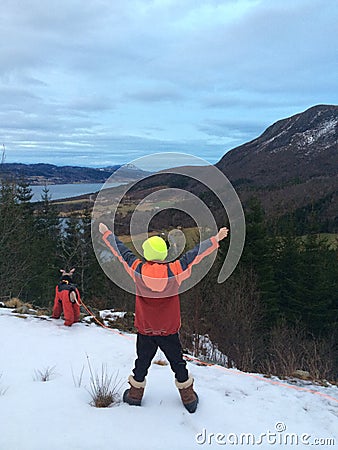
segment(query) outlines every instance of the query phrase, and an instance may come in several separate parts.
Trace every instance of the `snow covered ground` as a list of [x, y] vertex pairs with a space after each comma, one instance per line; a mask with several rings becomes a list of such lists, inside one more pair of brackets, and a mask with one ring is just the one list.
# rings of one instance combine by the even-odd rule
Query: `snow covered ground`
[[[201, 400], [196, 414], [189, 414], [182, 406], [169, 366], [151, 365], [142, 407], [134, 407], [121, 403], [109, 408], [95, 408], [90, 405], [89, 385], [90, 375], [87, 363], [87, 354], [94, 370], [100, 371], [102, 364], [106, 364], [108, 371], [122, 379], [120, 395], [127, 386], [126, 380], [132, 368], [135, 355], [135, 335], [120, 335], [92, 324], [79, 323], [70, 328], [64, 327], [62, 320], [47, 321], [30, 316], [26, 318], [17, 317], [8, 309], [0, 308], [0, 394], [0, 444], [0, 450], [165, 450], [169, 449], [186, 450], [201, 448], [260, 448], [265, 450], [271, 448], [311, 448], [333, 449], [338, 443], [338, 388], [333, 386], [328, 388], [312, 385], [302, 385], [305, 390], [294, 389], [284, 382], [273, 384], [273, 380], [215, 366], [209, 367], [188, 363], [189, 368], [195, 379], [195, 387]], [[35, 381], [36, 371], [54, 366], [54, 374], [49, 382]], [[76, 387], [73, 380], [78, 377], [85, 366], [81, 387]]]

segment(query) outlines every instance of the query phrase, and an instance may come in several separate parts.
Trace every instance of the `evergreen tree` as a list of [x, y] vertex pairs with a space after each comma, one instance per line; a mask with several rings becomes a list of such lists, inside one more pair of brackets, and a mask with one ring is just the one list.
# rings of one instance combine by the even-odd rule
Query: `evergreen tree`
[[29, 189], [24, 192], [20, 191], [20, 187], [14, 182], [6, 180], [0, 180], [0, 286], [4, 295], [11, 295], [25, 298], [28, 281], [32, 273], [32, 262], [28, 244], [30, 244], [34, 234], [33, 229], [32, 212], [29, 203], [30, 194]]
[[17, 209], [15, 199], [15, 186], [11, 183], [5, 180], [1, 180], [0, 189], [0, 286], [2, 295], [6, 296], [12, 294], [16, 289], [15, 271], [13, 261], [16, 257], [16, 247], [12, 248], [13, 238], [16, 228], [17, 217], [16, 216]]
[[87, 209], [81, 218], [77, 217], [71, 217], [66, 220], [65, 227], [61, 242], [62, 242], [62, 256], [64, 266], [69, 269], [75, 267], [76, 269], [75, 276], [84, 299], [91, 290], [91, 283], [92, 275], [91, 271], [93, 268], [94, 260], [95, 256], [93, 252], [91, 238], [91, 220], [89, 211]]
[[21, 298], [24, 300], [31, 300], [29, 284], [35, 275], [34, 262], [34, 257], [31, 250], [35, 247], [35, 242], [37, 238], [35, 227], [34, 208], [31, 200], [33, 196], [32, 191], [28, 183], [24, 179], [17, 181], [16, 190], [16, 199], [21, 219], [18, 225], [18, 230], [20, 233], [20, 238], [23, 243], [20, 250], [21, 257], [26, 263], [26, 269], [17, 276], [21, 279], [24, 287], [21, 293]]
[[275, 280], [274, 267], [274, 257], [276, 250], [277, 243], [276, 238], [269, 234], [265, 221], [265, 216], [264, 211], [260, 203], [256, 198], [252, 198], [247, 206], [246, 219], [246, 241], [241, 261], [241, 265], [257, 274], [258, 280], [258, 286], [263, 305], [266, 312], [266, 321], [265, 325], [269, 327], [273, 325], [278, 318], [279, 311], [277, 293], [277, 288]]
[[286, 319], [288, 323], [295, 325], [302, 321], [303, 316], [304, 302], [302, 295], [301, 282], [302, 284], [301, 276], [302, 264], [300, 243], [298, 238], [290, 232], [285, 236], [278, 237], [278, 245], [275, 256], [275, 277], [277, 289], [277, 295], [280, 315], [282, 320]]
[[303, 319], [309, 331], [317, 335], [333, 333], [338, 321], [337, 311], [338, 309], [338, 274], [335, 251], [329, 247], [327, 240], [322, 238], [316, 234], [310, 234], [305, 237], [301, 254], [302, 265], [300, 271], [300, 286], [301, 290], [300, 294], [303, 301]]
[[28, 214], [32, 212], [33, 210], [32, 204], [31, 202], [33, 195], [32, 191], [28, 183], [24, 180], [20, 180], [17, 184], [16, 189], [16, 197], [18, 202], [22, 207], [22, 209], [26, 210]]
[[108, 280], [106, 276], [98, 262], [93, 248], [91, 232], [91, 226], [92, 222], [90, 209], [85, 209], [82, 219], [83, 231], [83, 241], [84, 265], [82, 279], [83, 297], [91, 299], [100, 296], [107, 301], [110, 297], [109, 286]]
[[60, 220], [55, 206], [51, 201], [51, 197], [48, 187], [44, 186], [41, 196], [41, 203], [37, 211], [35, 221], [35, 233], [34, 246], [32, 251], [34, 262], [34, 274], [31, 279], [30, 286], [30, 294], [34, 302], [41, 306], [47, 306], [51, 304], [54, 296], [55, 283], [58, 278], [60, 259], [59, 255], [60, 239]]

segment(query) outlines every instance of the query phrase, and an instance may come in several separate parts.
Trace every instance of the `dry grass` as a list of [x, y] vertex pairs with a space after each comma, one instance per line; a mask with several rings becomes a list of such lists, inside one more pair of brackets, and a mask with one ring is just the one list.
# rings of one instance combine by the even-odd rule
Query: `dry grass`
[[263, 364], [262, 371], [282, 377], [294, 377], [301, 378], [301, 374], [308, 379], [315, 381], [323, 380], [336, 381], [337, 377], [334, 368], [334, 362], [337, 357], [337, 347], [334, 339], [325, 339], [308, 336], [304, 329], [299, 326], [292, 327], [282, 323], [272, 330], [269, 348], [269, 359]]
[[72, 376], [74, 384], [74, 386], [80, 388], [82, 384], [84, 369], [85, 368], [84, 365], [83, 365], [79, 375], [75, 375], [72, 366], [71, 368]]
[[52, 315], [52, 309], [42, 308], [40, 308], [36, 310], [36, 315], [39, 316], [48, 316]]
[[51, 380], [51, 379], [55, 374], [55, 367], [57, 366], [53, 366], [51, 367], [47, 367], [41, 370], [36, 370], [35, 369], [34, 381], [39, 381], [46, 382]]
[[[24, 306], [24, 302], [23, 302], [19, 299], [15, 297], [14, 297], [9, 300], [4, 302], [5, 306], [8, 308], [16, 308]], [[31, 306], [30, 304], [29, 306]]]
[[156, 364], [162, 366], [167, 366], [168, 364], [168, 362], [164, 360], [160, 359], [156, 359], [158, 360], [154, 360], [153, 363], [154, 364]]
[[168, 363], [164, 354], [162, 350], [158, 349], [154, 359], [152, 363], [161, 366], [167, 366], [168, 364]]
[[87, 356], [88, 363], [90, 374], [90, 387], [89, 392], [91, 396], [91, 400], [90, 404], [95, 407], [100, 408], [104, 408], [109, 407], [113, 404], [118, 403], [118, 391], [122, 383], [118, 378], [118, 371], [115, 376], [109, 374], [106, 366], [102, 364], [100, 373], [94, 372]]

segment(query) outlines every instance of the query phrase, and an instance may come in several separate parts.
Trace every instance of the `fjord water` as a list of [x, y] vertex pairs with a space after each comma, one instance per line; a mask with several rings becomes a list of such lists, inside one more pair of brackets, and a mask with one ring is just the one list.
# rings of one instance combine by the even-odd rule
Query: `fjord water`
[[[64, 199], [74, 197], [99, 191], [102, 187], [104, 183], [80, 183], [78, 184], [53, 184], [47, 185], [52, 200]], [[33, 185], [29, 187], [32, 189], [33, 196], [32, 200], [33, 202], [40, 201], [44, 186]], [[110, 183], [109, 186], [110, 187], [118, 186], [124, 183]]]

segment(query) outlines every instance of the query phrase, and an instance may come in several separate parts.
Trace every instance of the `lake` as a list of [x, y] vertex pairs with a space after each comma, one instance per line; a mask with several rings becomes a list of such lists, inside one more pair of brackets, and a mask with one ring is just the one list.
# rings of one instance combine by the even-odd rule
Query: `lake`
[[[53, 184], [47, 185], [52, 200], [56, 200], [66, 198], [78, 196], [99, 191], [102, 187], [104, 183], [88, 183], [84, 184]], [[40, 201], [42, 192], [45, 186], [30, 185], [33, 195], [32, 201]], [[109, 183], [109, 187], [113, 187], [118, 186], [125, 183]]]

